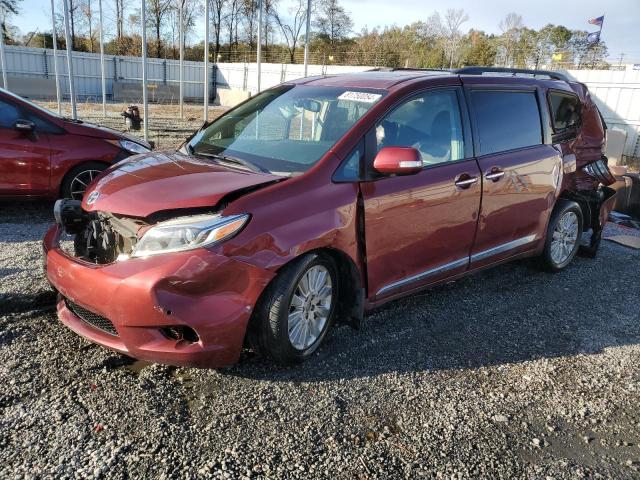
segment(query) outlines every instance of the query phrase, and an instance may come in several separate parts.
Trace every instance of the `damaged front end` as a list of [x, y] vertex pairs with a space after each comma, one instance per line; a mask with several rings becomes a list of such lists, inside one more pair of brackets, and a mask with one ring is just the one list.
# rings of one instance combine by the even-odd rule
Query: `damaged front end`
[[147, 257], [160, 254], [180, 252], [203, 247], [210, 247], [239, 233], [251, 217], [247, 214], [225, 216], [208, 208], [203, 211], [202, 209], [160, 212], [143, 219], [99, 211], [88, 212], [83, 209], [79, 201], [69, 200], [59, 200], [55, 205], [54, 214], [58, 223], [67, 235], [73, 235], [73, 251], [67, 253], [84, 261], [96, 264], [106, 264], [125, 260], [131, 257]]
[[54, 207], [54, 217], [67, 235], [73, 236], [73, 252], [67, 249], [67, 253], [84, 261], [97, 264], [108, 264], [120, 259], [129, 257], [139, 240], [139, 233], [144, 229], [149, 227], [148, 223], [140, 219], [124, 217], [104, 212], [88, 212], [82, 209], [80, 201], [76, 200], [63, 199], [57, 201]]

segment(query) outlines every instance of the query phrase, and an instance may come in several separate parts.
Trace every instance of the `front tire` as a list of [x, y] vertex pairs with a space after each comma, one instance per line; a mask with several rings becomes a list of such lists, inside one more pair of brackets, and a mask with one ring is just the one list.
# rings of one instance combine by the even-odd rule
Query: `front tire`
[[577, 203], [566, 200], [560, 200], [551, 216], [548, 227], [545, 244], [540, 260], [541, 266], [546, 270], [552, 272], [559, 272], [568, 266], [575, 256], [579, 248], [581, 235], [583, 230], [583, 217], [581, 208]]
[[263, 355], [279, 363], [286, 364], [302, 362], [313, 354], [320, 346], [333, 322], [336, 312], [338, 289], [338, 277], [336, 265], [331, 258], [320, 254], [307, 254], [283, 269], [267, 288], [257, 305], [249, 336], [252, 346]]
[[105, 170], [108, 166], [102, 163], [96, 162], [86, 162], [71, 169], [65, 177], [61, 187], [61, 197], [66, 198], [70, 198], [76, 200], [82, 200], [87, 187], [101, 172]]

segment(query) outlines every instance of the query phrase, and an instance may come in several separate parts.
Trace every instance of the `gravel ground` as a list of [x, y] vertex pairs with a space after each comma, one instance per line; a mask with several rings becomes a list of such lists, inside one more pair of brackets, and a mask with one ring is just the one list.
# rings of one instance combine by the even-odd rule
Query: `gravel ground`
[[345, 326], [333, 329], [321, 351], [309, 362], [296, 368], [274, 368], [246, 351], [239, 366], [218, 371], [176, 368], [134, 362], [81, 339], [57, 322], [50, 303], [53, 299], [41, 274], [39, 240], [50, 219], [50, 204], [0, 204], [0, 382], [0, 478], [245, 478], [469, 478], [640, 478], [640, 288], [637, 271], [640, 252], [604, 241], [597, 261], [578, 258], [567, 271], [554, 275], [537, 272], [526, 262], [512, 263], [389, 305], [368, 316], [366, 328], [358, 333]]

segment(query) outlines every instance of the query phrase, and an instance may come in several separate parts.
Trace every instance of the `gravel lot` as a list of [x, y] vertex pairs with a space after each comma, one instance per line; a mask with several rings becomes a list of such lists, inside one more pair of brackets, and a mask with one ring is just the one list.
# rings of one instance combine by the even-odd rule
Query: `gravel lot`
[[299, 368], [274, 368], [247, 352], [238, 366], [220, 371], [176, 368], [134, 362], [83, 340], [57, 322], [51, 305], [53, 298], [41, 274], [39, 241], [50, 220], [51, 204], [0, 204], [0, 382], [0, 478], [205, 478], [417, 478], [640, 478], [640, 285], [637, 278], [640, 252], [604, 241], [597, 261], [578, 258], [568, 270], [558, 275], [539, 273], [526, 262], [510, 264], [405, 300], [396, 301], [368, 316], [366, 328], [358, 333], [347, 327], [336, 327], [316, 357]]

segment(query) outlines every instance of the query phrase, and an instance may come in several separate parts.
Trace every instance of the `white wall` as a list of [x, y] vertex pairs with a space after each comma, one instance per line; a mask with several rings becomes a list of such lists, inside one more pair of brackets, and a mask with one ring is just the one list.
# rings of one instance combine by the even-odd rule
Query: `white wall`
[[[628, 134], [624, 155], [640, 157], [640, 71], [626, 71], [594, 70], [571, 70], [566, 72], [570, 77], [587, 84], [608, 125], [625, 129]], [[6, 46], [8, 74], [13, 77], [53, 77], [53, 50], [38, 49], [15, 46]], [[73, 57], [77, 95], [81, 98], [101, 98], [100, 73], [100, 58], [98, 54], [75, 52]], [[217, 87], [247, 90], [253, 93], [257, 92], [257, 67], [255, 63], [220, 63], [210, 68], [217, 70], [215, 79]], [[141, 83], [141, 61], [139, 57], [107, 56], [106, 61], [107, 94], [111, 95], [113, 81]], [[304, 76], [304, 66], [299, 64], [262, 64], [262, 89]], [[175, 60], [147, 59], [149, 83], [177, 85], [179, 77], [179, 62]], [[185, 98], [202, 101], [203, 93], [203, 62], [184, 62]], [[373, 67], [359, 66], [309, 65], [308, 75], [334, 74], [368, 70]], [[66, 76], [66, 51], [58, 51], [58, 69], [62, 76], [61, 83], [64, 94], [68, 96], [68, 80]]]
[[[13, 77], [54, 77], [54, 63], [53, 50], [31, 48], [16, 46], [5, 46], [8, 74]], [[73, 58], [77, 96], [82, 99], [94, 97], [101, 98], [101, 71], [99, 54], [74, 52]], [[211, 72], [216, 71], [215, 84], [220, 87], [246, 90], [257, 92], [257, 65], [253, 63], [220, 63], [216, 65], [210, 64]], [[107, 94], [112, 95], [114, 81], [126, 83], [141, 83], [141, 58], [105, 55], [105, 73]], [[179, 81], [179, 60], [147, 59], [147, 75], [149, 84], [170, 84], [177, 85]], [[262, 63], [262, 89], [287, 81], [304, 76], [304, 65], [270, 64]], [[204, 62], [184, 62], [184, 78], [185, 98], [202, 101], [203, 95]], [[362, 67], [309, 65], [309, 75], [331, 74], [365, 70], [371, 67]], [[66, 51], [58, 51], [58, 70], [61, 77], [61, 85], [64, 95], [69, 95], [66, 55]]]
[[566, 72], [570, 77], [586, 84], [592, 96], [599, 108], [609, 127], [617, 127], [627, 131], [627, 140], [625, 145], [624, 154], [629, 156], [640, 157], [640, 71], [627, 70], [625, 71], [595, 70], [571, 70]]

